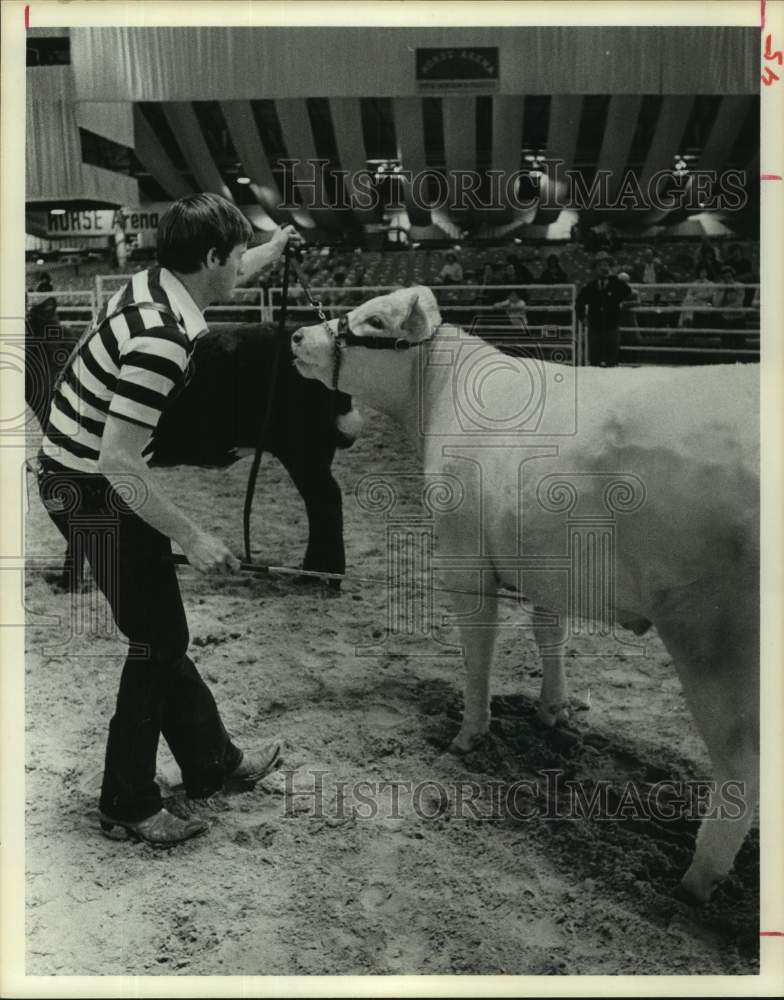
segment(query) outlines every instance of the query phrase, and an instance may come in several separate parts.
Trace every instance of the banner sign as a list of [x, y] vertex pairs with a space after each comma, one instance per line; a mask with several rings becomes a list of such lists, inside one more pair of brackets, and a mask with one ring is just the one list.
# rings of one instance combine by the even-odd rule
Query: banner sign
[[157, 231], [159, 220], [168, 205], [155, 203], [139, 208], [124, 208], [117, 211], [110, 209], [68, 210], [63, 214], [47, 213], [46, 222], [47, 236], [51, 238], [84, 236], [89, 237], [113, 235], [116, 226], [120, 226], [127, 234], [154, 235]]
[[499, 51], [497, 47], [457, 47], [453, 48], [416, 48], [416, 82], [419, 91], [429, 91], [465, 93], [485, 93], [497, 91], [499, 83]]

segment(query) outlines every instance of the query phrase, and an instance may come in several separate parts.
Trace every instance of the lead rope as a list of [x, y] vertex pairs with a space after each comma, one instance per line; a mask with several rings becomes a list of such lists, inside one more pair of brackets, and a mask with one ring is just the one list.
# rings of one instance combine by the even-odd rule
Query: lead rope
[[289, 266], [293, 249], [287, 242], [284, 252], [284, 266], [282, 286], [282, 299], [275, 350], [271, 367], [271, 378], [266, 408], [260, 429], [247, 483], [243, 511], [243, 534], [245, 559], [248, 564], [251, 560], [250, 519], [258, 474], [263, 454], [266, 435], [271, 418], [277, 379], [277, 374], [285, 330], [289, 280]]
[[[297, 277], [306, 297], [327, 330], [331, 334], [321, 301], [313, 295], [303, 271], [296, 258], [296, 253], [303, 249], [287, 244], [284, 253], [284, 269], [282, 283], [282, 300], [279, 321], [278, 335], [276, 339], [276, 350], [272, 367], [272, 381], [265, 414], [253, 460], [249, 473], [243, 511], [243, 531], [245, 558], [247, 563], [251, 563], [250, 532], [250, 521], [253, 498], [264, 448], [264, 441], [272, 413], [279, 361], [285, 335], [285, 324], [287, 308], [290, 271], [290, 265], [294, 268]], [[339, 363], [339, 355], [336, 349], [336, 358], [334, 378], [336, 389]]]
[[[299, 282], [310, 305], [316, 312], [320, 321], [334, 344], [333, 356], [332, 389], [335, 395], [338, 391], [338, 380], [342, 355], [326, 315], [320, 298], [313, 295], [306, 277], [297, 260], [293, 258], [292, 262]], [[335, 396], [333, 396], [332, 408], [334, 417]]]

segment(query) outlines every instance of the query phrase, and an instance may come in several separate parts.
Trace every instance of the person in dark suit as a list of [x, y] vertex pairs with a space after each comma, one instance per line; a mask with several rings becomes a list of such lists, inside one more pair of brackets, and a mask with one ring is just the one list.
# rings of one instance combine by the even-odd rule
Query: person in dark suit
[[612, 261], [606, 252], [602, 251], [595, 258], [596, 277], [585, 285], [578, 294], [576, 302], [576, 314], [579, 321], [587, 320], [588, 332], [588, 364], [595, 366], [612, 367], [618, 364], [620, 349], [620, 336], [619, 329], [621, 314], [624, 304], [630, 305], [634, 295], [628, 284], [611, 274]]

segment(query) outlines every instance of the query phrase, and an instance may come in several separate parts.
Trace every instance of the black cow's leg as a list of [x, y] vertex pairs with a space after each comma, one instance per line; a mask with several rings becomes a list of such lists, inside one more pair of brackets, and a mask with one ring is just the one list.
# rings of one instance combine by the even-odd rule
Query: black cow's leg
[[52, 574], [44, 576], [53, 588], [67, 592], [79, 592], [85, 589], [84, 569], [85, 565], [84, 553], [80, 550], [77, 552], [72, 541], [68, 541], [61, 571], [56, 575]]
[[309, 523], [309, 536], [303, 568], [308, 570], [338, 573], [345, 573], [345, 554], [343, 534], [342, 498], [339, 486], [333, 476], [329, 465], [310, 466], [302, 461], [282, 460], [283, 464], [304, 501]]

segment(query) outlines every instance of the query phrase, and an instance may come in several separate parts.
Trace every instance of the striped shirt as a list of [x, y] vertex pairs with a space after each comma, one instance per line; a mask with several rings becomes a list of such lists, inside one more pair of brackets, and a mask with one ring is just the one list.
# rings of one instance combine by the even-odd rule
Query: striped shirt
[[[40, 452], [70, 469], [96, 474], [106, 418], [110, 414], [149, 429], [150, 437], [142, 453], [149, 462], [152, 452], [152, 436], [166, 403], [188, 383], [190, 361], [197, 337], [206, 330], [204, 317], [183, 284], [167, 269], [161, 267], [139, 272], [108, 301], [101, 311], [96, 325], [67, 364], [52, 401], [48, 424]], [[153, 301], [171, 311], [174, 317], [139, 304]]]

